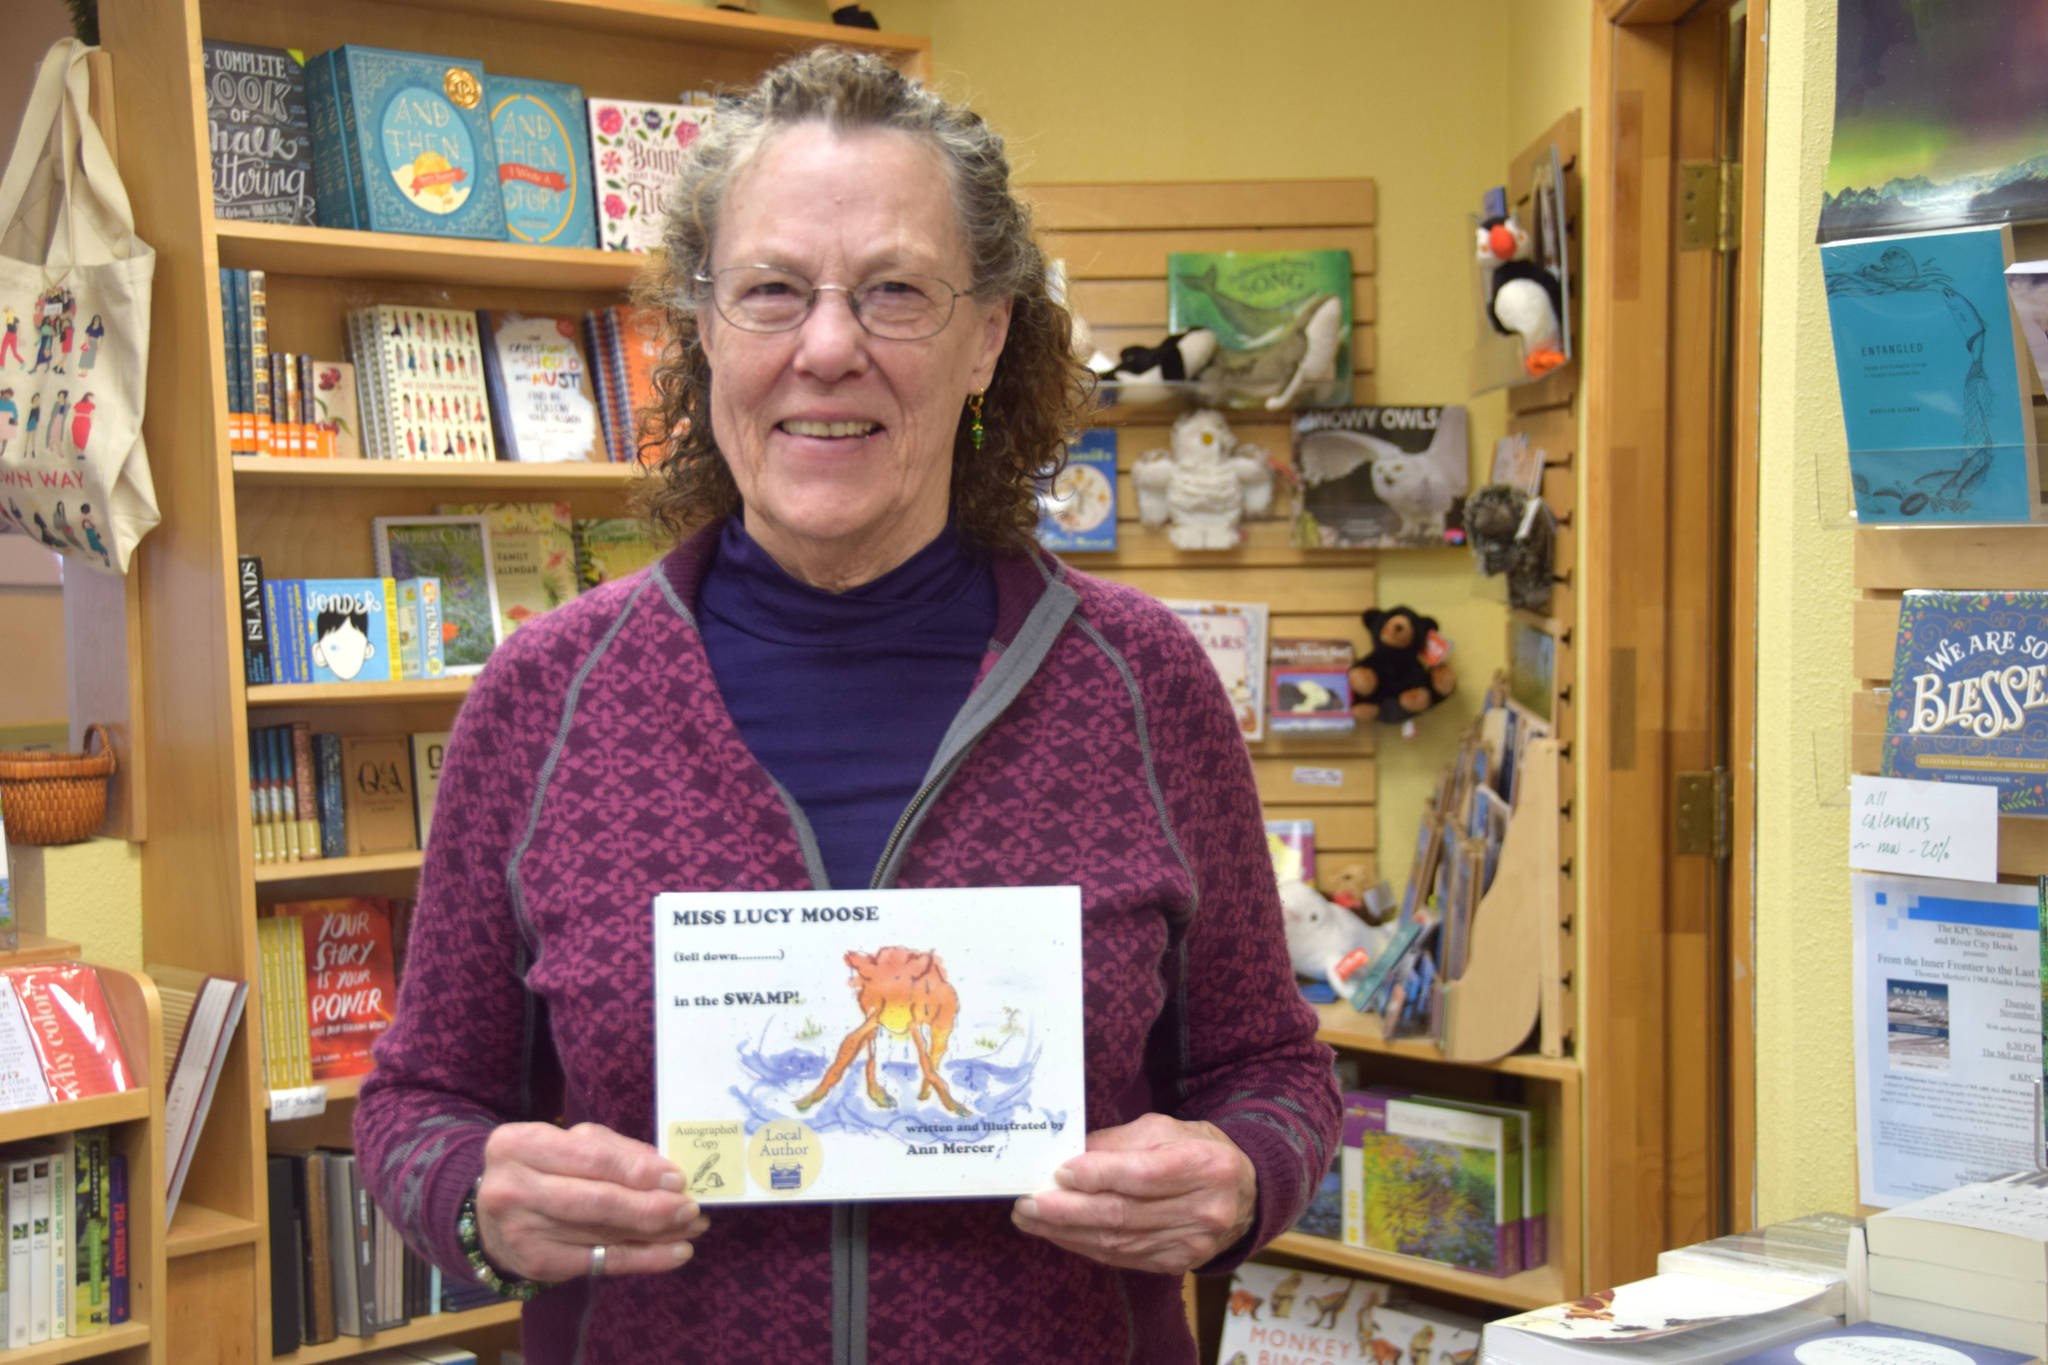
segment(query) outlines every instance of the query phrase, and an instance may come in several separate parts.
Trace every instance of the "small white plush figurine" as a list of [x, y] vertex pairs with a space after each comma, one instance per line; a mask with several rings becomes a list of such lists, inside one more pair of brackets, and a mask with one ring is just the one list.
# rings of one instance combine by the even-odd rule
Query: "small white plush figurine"
[[1335, 968], [1353, 949], [1363, 949], [1369, 957], [1380, 952], [1391, 937], [1392, 926], [1370, 926], [1351, 911], [1325, 898], [1315, 887], [1297, 878], [1279, 882], [1285, 938], [1294, 970], [1302, 977], [1326, 982], [1343, 995], [1343, 981], [1335, 976]]
[[1141, 454], [1133, 469], [1140, 521], [1150, 528], [1170, 523], [1167, 536], [1176, 547], [1184, 549], [1233, 548], [1239, 543], [1238, 519], [1260, 516], [1271, 506], [1272, 471], [1260, 446], [1240, 445], [1220, 412], [1203, 408], [1184, 415], [1173, 424], [1171, 450], [1157, 449]]

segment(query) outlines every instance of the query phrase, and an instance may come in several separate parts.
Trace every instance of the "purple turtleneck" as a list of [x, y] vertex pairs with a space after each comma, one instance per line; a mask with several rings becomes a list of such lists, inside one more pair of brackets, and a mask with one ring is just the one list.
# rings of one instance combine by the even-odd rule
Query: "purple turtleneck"
[[841, 594], [810, 587], [787, 573], [749, 536], [736, 516], [726, 523], [696, 604], [700, 633], [722, 698], [748, 749], [799, 804], [813, 829], [832, 887], [866, 887], [894, 826], [925, 776], [927, 767], [981, 668], [996, 622], [996, 591], [988, 560], [966, 546], [950, 523], [937, 538], [891, 572]]

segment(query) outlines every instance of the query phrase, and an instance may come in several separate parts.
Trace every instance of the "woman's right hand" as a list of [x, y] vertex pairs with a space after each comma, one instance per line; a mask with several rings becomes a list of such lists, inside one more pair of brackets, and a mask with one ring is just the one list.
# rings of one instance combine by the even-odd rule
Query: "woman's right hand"
[[660, 1273], [679, 1267], [693, 1255], [692, 1243], [710, 1224], [686, 1189], [684, 1175], [653, 1147], [591, 1122], [566, 1130], [537, 1122], [499, 1125], [486, 1142], [484, 1174], [476, 1196], [478, 1232], [485, 1254], [496, 1269], [532, 1280], [559, 1283], [591, 1272], [594, 1247], [604, 1246], [604, 1275]]

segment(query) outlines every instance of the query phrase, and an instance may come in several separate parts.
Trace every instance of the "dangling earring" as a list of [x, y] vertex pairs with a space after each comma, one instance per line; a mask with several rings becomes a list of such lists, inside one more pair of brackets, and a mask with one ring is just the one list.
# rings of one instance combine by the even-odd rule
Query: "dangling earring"
[[970, 430], [969, 435], [972, 448], [979, 452], [984, 443], [985, 431], [982, 418], [984, 397], [984, 391], [971, 394], [969, 400]]

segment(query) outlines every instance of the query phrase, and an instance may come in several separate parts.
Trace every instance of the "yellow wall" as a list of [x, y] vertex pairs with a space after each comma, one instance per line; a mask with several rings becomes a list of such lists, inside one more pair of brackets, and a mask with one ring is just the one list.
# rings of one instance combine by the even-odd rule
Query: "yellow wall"
[[[1483, 472], [1506, 419], [1501, 394], [1474, 399], [1467, 393], [1467, 352], [1472, 342], [1469, 215], [1486, 187], [1505, 181], [1507, 162], [1559, 115], [1586, 102], [1589, 28], [1587, 0], [1440, 0], [1424, 6], [1283, 0], [1252, 7], [1235, 0], [1045, 0], [1027, 5], [971, 0], [927, 0], [935, 82], [949, 97], [966, 99], [1007, 137], [1019, 180], [1027, 182], [1372, 177], [1379, 190], [1377, 402], [1463, 402], [1470, 412], [1473, 458]], [[1503, 593], [1474, 572], [1467, 550], [1391, 552], [1380, 560], [1380, 603], [1410, 605], [1441, 620], [1465, 685], [1458, 696], [1422, 721], [1415, 741], [1383, 729], [1379, 768], [1381, 876], [1399, 883], [1427, 795], [1486, 682], [1504, 660]], [[890, 0], [876, 12], [890, 26], [911, 28], [920, 6]]]
[[1821, 518], [1817, 490], [1821, 469], [1840, 504], [1844, 441], [1818, 252], [1813, 240], [1832, 124], [1835, 8], [1834, 0], [1773, 0], [1770, 13], [1762, 318], [1758, 640], [1757, 1057], [1758, 1215], [1765, 1222], [1822, 1208], [1849, 1209], [1856, 1198], [1850, 930], [1845, 810], [1821, 804], [1838, 797], [1846, 768], [1843, 745], [1850, 662], [1851, 543], [1840, 517]]

